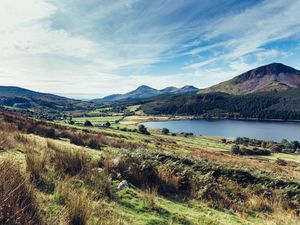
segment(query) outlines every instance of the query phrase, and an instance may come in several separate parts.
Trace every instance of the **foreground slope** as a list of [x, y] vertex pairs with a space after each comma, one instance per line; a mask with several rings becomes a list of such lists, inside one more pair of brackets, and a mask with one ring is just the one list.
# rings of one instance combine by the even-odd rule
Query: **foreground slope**
[[[281, 165], [271, 160], [261, 160], [260, 158], [235, 156], [229, 153], [232, 143], [224, 143], [217, 139], [208, 139], [204, 137], [169, 136], [156, 133], [145, 135], [136, 132], [107, 128], [84, 127], [65, 124], [61, 125], [32, 119], [0, 110], [1, 123], [0, 162], [0, 221], [4, 224], [37, 224], [205, 224], [297, 224], [300, 198], [299, 164], [290, 162]], [[123, 190], [118, 187], [125, 179], [127, 184]], [[9, 201], [11, 207], [2, 207]]]
[[273, 63], [268, 65], [262, 66], [242, 74], [232, 79], [203, 90], [201, 93], [223, 92], [237, 95], [246, 94], [259, 92], [288, 90], [300, 87], [300, 71], [286, 65], [278, 63]]

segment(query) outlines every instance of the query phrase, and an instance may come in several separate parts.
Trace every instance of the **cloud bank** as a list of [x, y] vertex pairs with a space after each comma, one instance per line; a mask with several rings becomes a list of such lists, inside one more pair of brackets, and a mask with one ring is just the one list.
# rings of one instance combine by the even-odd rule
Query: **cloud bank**
[[1, 85], [13, 85], [25, 87], [40, 91], [56, 93], [74, 97], [97, 97], [114, 93], [123, 93], [143, 84], [159, 88], [192, 84], [201, 88], [226, 80], [255, 66], [276, 61], [286, 63], [299, 69], [300, 0], [288, 1], [282, 0], [264, 1], [258, 0], [250, 1], [226, 0], [206, 1], [188, 0], [184, 1], [160, 0], [147, 1], [137, 0], [92, 0], [88, 1], [72, 0], [1, 0], [0, 17], [0, 77]]

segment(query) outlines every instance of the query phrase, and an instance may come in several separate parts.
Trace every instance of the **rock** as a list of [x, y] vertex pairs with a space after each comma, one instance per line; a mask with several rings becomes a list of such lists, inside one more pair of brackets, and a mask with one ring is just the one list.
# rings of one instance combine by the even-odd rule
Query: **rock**
[[129, 187], [129, 186], [126, 180], [124, 180], [121, 182], [120, 183], [117, 188], [117, 191], [120, 191]]

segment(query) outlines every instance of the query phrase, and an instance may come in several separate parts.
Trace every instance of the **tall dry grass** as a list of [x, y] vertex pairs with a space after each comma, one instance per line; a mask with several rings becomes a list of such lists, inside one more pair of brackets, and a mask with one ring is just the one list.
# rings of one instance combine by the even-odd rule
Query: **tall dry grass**
[[0, 224], [11, 225], [37, 225], [44, 224], [36, 197], [34, 195], [33, 191], [25, 178], [21, 173], [14, 161], [10, 159], [5, 159], [0, 162]]

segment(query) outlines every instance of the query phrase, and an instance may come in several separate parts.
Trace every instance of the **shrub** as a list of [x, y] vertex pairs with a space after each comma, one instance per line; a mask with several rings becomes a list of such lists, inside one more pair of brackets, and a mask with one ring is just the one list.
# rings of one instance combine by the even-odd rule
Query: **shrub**
[[55, 130], [54, 128], [48, 127], [44, 125], [40, 124], [33, 124], [32, 126], [28, 127], [27, 132], [28, 133], [32, 133], [43, 137], [50, 138], [54, 138], [56, 137]]
[[237, 145], [233, 145], [231, 149], [231, 153], [235, 155], [241, 154], [240, 153], [241, 151], [239, 146]]
[[165, 128], [162, 129], [162, 134], [167, 135], [170, 133], [169, 129]]
[[87, 127], [92, 127], [94, 125], [88, 120], [86, 120], [83, 125]]
[[232, 154], [237, 155], [269, 155], [272, 153], [268, 150], [255, 148], [251, 149], [249, 149], [244, 147], [240, 148], [239, 146], [235, 145], [233, 146], [232, 147], [232, 151], [231, 149]]
[[147, 135], [150, 135], [150, 133], [147, 129], [142, 123], [141, 125], [139, 125], [138, 129], [139, 133]]
[[277, 158], [275, 162], [279, 165], [284, 166], [288, 165], [287, 164], [287, 162], [285, 160], [281, 159], [278, 158], [278, 160]]
[[270, 148], [270, 150], [273, 152], [277, 152], [275, 153], [280, 152], [281, 152], [283, 148], [283, 146], [278, 144], [273, 144]]
[[97, 140], [92, 138], [93, 139], [89, 139], [87, 145], [88, 147], [94, 149], [101, 150], [101, 146], [98, 142]]
[[221, 143], [226, 143], [228, 141], [224, 138], [222, 138], [221, 141]]

